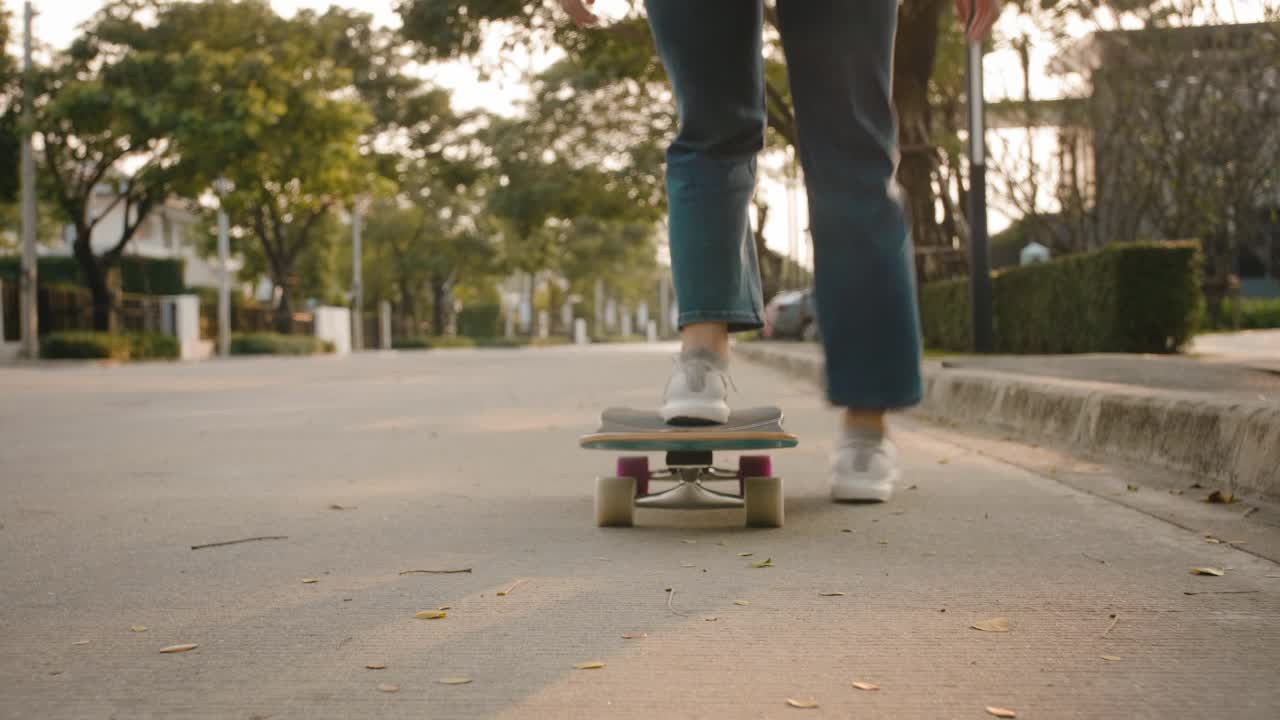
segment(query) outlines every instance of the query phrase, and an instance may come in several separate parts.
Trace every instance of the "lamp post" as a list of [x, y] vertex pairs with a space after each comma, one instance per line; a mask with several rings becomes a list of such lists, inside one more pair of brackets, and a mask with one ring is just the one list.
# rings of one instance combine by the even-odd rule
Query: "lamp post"
[[217, 218], [217, 248], [219, 265], [217, 322], [218, 328], [218, 355], [227, 358], [230, 354], [231, 317], [230, 306], [229, 232], [229, 221], [225, 209], [225, 197], [234, 190], [234, 183], [226, 178], [220, 178], [214, 182], [214, 189], [219, 199]]
[[38, 297], [37, 293], [38, 267], [36, 233], [37, 218], [36, 199], [36, 174], [32, 138], [34, 130], [32, 68], [32, 30], [34, 15], [32, 4], [29, 0], [24, 4], [24, 45], [22, 131], [20, 170], [21, 198], [21, 251], [20, 296], [20, 324], [23, 356], [29, 359], [36, 359], [39, 354], [38, 327]]
[[[970, 186], [969, 203], [970, 242], [970, 298], [974, 351], [981, 353], [991, 353], [994, 349], [992, 293], [987, 223], [985, 144], [982, 44], [980, 40], [969, 40], [966, 66], [968, 81]], [[973, 24], [976, 3], [971, 3], [968, 25]]]
[[364, 325], [363, 318], [363, 294], [362, 271], [363, 218], [367, 207], [367, 199], [362, 197], [353, 202], [352, 215], [352, 279], [351, 283], [352, 301], [352, 327], [351, 338], [353, 351], [360, 351], [364, 349], [363, 334]]

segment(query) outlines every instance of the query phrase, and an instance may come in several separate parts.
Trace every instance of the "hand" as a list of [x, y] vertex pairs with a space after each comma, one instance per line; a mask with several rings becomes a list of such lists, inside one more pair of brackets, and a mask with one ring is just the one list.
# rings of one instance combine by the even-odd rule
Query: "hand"
[[561, 7], [579, 26], [584, 27], [599, 25], [599, 18], [587, 8], [594, 4], [595, 0], [559, 0]]
[[[959, 20], [967, 25], [966, 39], [970, 42], [979, 42], [986, 37], [1002, 10], [1001, 0], [955, 0], [957, 16]], [[972, 7], [973, 17], [972, 23], [968, 24]], [[562, 0], [562, 4], [570, 4], [570, 0]]]

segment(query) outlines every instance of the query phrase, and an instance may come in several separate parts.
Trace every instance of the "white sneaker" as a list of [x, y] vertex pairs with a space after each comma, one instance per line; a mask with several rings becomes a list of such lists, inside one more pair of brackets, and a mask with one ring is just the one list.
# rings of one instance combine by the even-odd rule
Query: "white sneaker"
[[835, 501], [880, 502], [888, 501], [901, 474], [898, 465], [896, 447], [887, 437], [874, 442], [842, 436], [832, 458], [831, 496]]
[[727, 401], [728, 391], [732, 381], [728, 373], [726, 360], [708, 350], [693, 350], [680, 353], [675, 359], [674, 368], [664, 393], [664, 402], [660, 412], [664, 421], [673, 424], [722, 424], [728, 421], [730, 411]]

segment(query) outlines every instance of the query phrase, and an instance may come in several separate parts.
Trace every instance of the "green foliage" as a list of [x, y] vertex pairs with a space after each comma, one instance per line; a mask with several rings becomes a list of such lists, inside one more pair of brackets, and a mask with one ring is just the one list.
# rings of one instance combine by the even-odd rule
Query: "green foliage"
[[179, 345], [175, 337], [156, 333], [137, 333], [115, 334], [96, 332], [73, 331], [51, 333], [41, 338], [41, 357], [47, 359], [106, 359], [122, 361], [162, 359], [175, 359], [179, 357]]
[[288, 335], [273, 333], [234, 334], [231, 343], [231, 354], [236, 355], [308, 355], [334, 352], [333, 344], [311, 336]]
[[432, 348], [433, 346], [429, 338], [421, 336], [393, 338], [392, 347], [395, 350], [424, 350]]
[[466, 306], [458, 313], [457, 326], [458, 335], [471, 338], [495, 337], [502, 332], [501, 306], [494, 304], [475, 304]]
[[[1280, 299], [1256, 298], [1241, 298], [1239, 302], [1240, 330], [1280, 329]], [[1205, 313], [1201, 313], [1207, 325], [1204, 329], [1213, 331], [1232, 330], [1232, 320], [1233, 308], [1232, 301], [1226, 300], [1223, 305], [1221, 314], [1216, 323]]]
[[[994, 326], [997, 352], [1021, 354], [1103, 352], [1174, 353], [1194, 334], [1200, 299], [1201, 257], [1198, 242], [1115, 244], [1101, 251], [1064, 257], [1045, 263], [993, 273]], [[938, 350], [967, 351], [972, 349], [967, 278], [926, 284], [920, 290], [923, 329], [926, 347]]]
[[[171, 295], [181, 294], [185, 291], [184, 278], [184, 261], [180, 259], [154, 258], [127, 256], [120, 260], [121, 288], [123, 292], [132, 294]], [[82, 287], [83, 283], [80, 264], [73, 257], [47, 256], [38, 258], [38, 278], [41, 286], [54, 284]], [[16, 282], [20, 272], [20, 257], [2, 256], [0, 260], [0, 278], [7, 282]]]
[[447, 349], [470, 348], [475, 347], [477, 343], [475, 339], [467, 337], [436, 336], [428, 339], [429, 347], [439, 349]]

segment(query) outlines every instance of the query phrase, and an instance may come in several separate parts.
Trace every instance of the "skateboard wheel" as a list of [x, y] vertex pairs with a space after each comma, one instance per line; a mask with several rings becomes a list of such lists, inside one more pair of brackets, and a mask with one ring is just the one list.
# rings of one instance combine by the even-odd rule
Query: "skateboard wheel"
[[744, 501], [746, 513], [746, 526], [751, 527], [760, 527], [775, 528], [782, 527], [784, 520], [784, 503], [783, 484], [780, 477], [746, 477], [744, 481]]
[[749, 477], [769, 477], [773, 475], [771, 457], [767, 455], [744, 455], [739, 458], [738, 468], [739, 494], [745, 496], [745, 479]]
[[635, 496], [637, 480], [632, 477], [598, 477], [597, 481], [594, 506], [597, 527], [628, 527], [633, 525]]
[[639, 497], [649, 494], [649, 481], [651, 477], [647, 456], [625, 456], [617, 459], [616, 466], [616, 477], [630, 477], [635, 479], [635, 494]]

